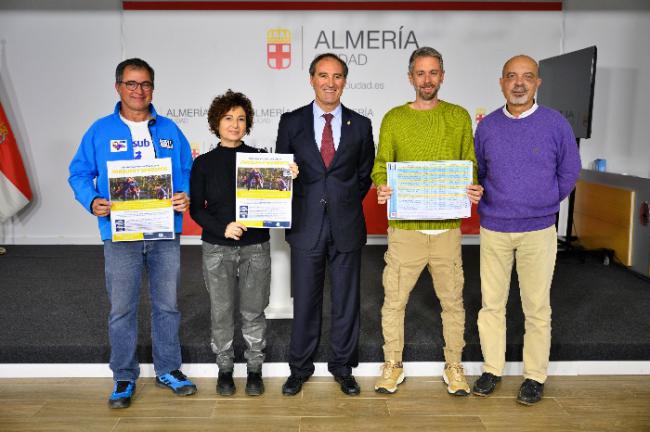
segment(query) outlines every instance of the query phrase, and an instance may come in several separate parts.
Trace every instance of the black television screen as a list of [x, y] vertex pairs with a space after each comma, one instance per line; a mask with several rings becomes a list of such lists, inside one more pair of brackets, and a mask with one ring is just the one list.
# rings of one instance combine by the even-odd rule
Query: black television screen
[[557, 110], [563, 114], [572, 126], [576, 138], [589, 138], [591, 134], [592, 112], [593, 105], [597, 49], [595, 45], [587, 48], [561, 55], [541, 60], [539, 64], [539, 73], [543, 83], [538, 90], [537, 99], [539, 103]]

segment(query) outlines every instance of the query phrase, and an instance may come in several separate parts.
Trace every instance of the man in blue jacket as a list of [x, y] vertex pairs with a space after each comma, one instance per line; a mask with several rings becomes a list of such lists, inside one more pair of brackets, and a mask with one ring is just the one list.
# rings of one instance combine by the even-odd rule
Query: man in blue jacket
[[[181, 352], [179, 338], [180, 313], [177, 307], [177, 290], [180, 280], [180, 233], [182, 229], [182, 215], [189, 207], [189, 177], [192, 164], [191, 150], [188, 142], [178, 127], [169, 119], [158, 115], [151, 103], [154, 86], [154, 71], [144, 60], [133, 58], [122, 62], [117, 66], [115, 88], [120, 97], [113, 113], [96, 121], [85, 134], [69, 167], [70, 175], [68, 180], [77, 200], [84, 208], [97, 217], [100, 233], [104, 246], [106, 287], [111, 305], [109, 317], [109, 336], [111, 347], [110, 365], [115, 383], [113, 391], [107, 402], [112, 409], [129, 407], [140, 370], [136, 353], [137, 343], [137, 313], [142, 274], [145, 270], [148, 277], [152, 311], [152, 343], [156, 385], [171, 389], [176, 395], [191, 395], [197, 392], [196, 386], [181, 372]], [[172, 166], [172, 178], [174, 189], [172, 203], [175, 214], [176, 239], [112, 242], [110, 214], [111, 208], [107, 171], [107, 161], [170, 158]]]

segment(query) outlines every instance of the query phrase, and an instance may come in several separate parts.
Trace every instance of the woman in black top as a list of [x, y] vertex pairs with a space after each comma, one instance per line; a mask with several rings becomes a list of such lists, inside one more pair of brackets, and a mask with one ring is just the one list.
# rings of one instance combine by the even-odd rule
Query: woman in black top
[[[211, 303], [211, 346], [217, 357], [216, 361], [219, 369], [217, 393], [221, 395], [232, 395], [236, 391], [233, 379], [234, 357], [233, 347], [235, 292], [239, 294], [239, 311], [241, 315], [242, 333], [247, 346], [244, 355], [247, 361], [248, 378], [246, 385], [246, 395], [259, 395], [265, 392], [261, 373], [264, 357], [266, 322], [264, 311], [269, 302], [271, 269], [269, 230], [264, 228], [249, 229], [236, 220], [235, 198], [237, 185], [236, 168], [236, 152], [255, 153], [264, 151], [246, 145], [242, 140], [243, 136], [250, 133], [254, 114], [251, 102], [244, 94], [228, 90], [225, 94], [215, 97], [208, 112], [208, 122], [211, 129], [221, 140], [216, 148], [196, 158], [192, 168], [190, 184], [191, 197], [190, 213], [192, 217], [202, 228], [203, 272]], [[292, 176], [297, 175], [297, 165], [291, 164]]]

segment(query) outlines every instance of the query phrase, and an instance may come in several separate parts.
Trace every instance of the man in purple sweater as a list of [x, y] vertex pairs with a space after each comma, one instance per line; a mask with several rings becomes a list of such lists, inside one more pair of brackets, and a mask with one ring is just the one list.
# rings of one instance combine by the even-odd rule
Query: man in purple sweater
[[536, 104], [534, 97], [537, 89], [541, 84], [536, 61], [526, 55], [518, 55], [507, 61], [503, 68], [500, 85], [507, 102], [504, 107], [491, 113], [480, 122], [475, 133], [475, 147], [478, 166], [478, 180], [485, 190], [478, 209], [481, 219], [480, 248], [480, 263], [482, 306], [478, 318], [478, 327], [484, 360], [483, 373], [473, 386], [473, 394], [486, 396], [493, 392], [501, 377], [505, 363], [506, 333], [506, 306], [514, 257], [516, 263], [523, 311], [525, 316], [525, 330], [523, 354], [524, 378], [517, 399], [519, 403], [530, 405], [541, 400], [548, 367], [551, 339], [551, 320], [550, 291], [557, 250], [555, 219], [561, 201], [571, 193], [578, 178], [581, 164], [575, 137], [569, 124], [559, 112]]

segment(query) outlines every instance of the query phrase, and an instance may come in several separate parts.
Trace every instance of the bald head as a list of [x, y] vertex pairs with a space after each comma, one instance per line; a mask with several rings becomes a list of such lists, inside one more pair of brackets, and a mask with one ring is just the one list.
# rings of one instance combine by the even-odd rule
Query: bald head
[[510, 68], [517, 64], [517, 65], [522, 64], [528, 66], [532, 70], [534, 70], [536, 77], [538, 74], [538, 68], [539, 70], [538, 64], [533, 58], [527, 55], [521, 54], [513, 57], [508, 60], [504, 65], [502, 71], [502, 77], [506, 76], [506, 71]]
[[534, 59], [526, 55], [517, 55], [506, 62], [503, 67], [502, 76], [500, 80], [501, 89], [507, 101], [507, 107], [508, 111], [517, 116], [531, 107], [534, 103], [534, 99], [537, 89], [541, 84], [541, 80], [538, 75], [538, 64]]

